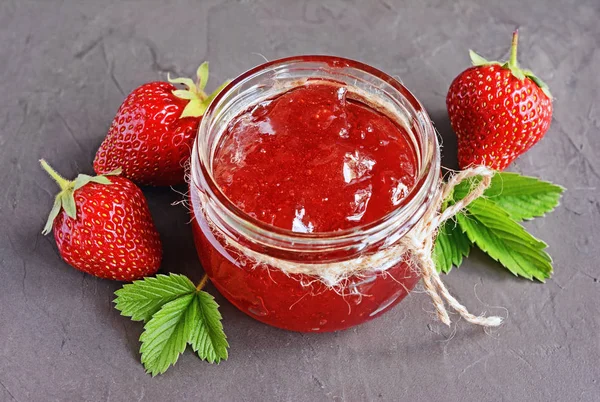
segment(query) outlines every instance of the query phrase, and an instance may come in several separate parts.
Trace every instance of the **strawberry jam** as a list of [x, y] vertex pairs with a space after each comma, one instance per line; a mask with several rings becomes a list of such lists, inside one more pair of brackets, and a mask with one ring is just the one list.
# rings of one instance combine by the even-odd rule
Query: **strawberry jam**
[[[267, 228], [306, 238], [356, 232], [385, 220], [389, 214], [402, 207], [417, 184], [418, 170], [418, 155], [411, 137], [403, 125], [364, 101], [346, 84], [331, 80], [309, 80], [274, 96], [261, 99], [229, 118], [212, 151], [212, 179], [230, 206], [247, 215], [247, 220]], [[196, 218], [193, 225], [199, 256], [205, 270], [215, 287], [232, 303], [245, 313], [265, 323], [288, 330], [321, 332], [343, 329], [362, 323], [387, 311], [405, 297], [420, 278], [402, 260], [385, 269], [351, 277], [334, 287], [328, 286], [316, 278], [299, 274], [287, 275], [280, 270], [251, 259], [223, 240], [223, 236], [197, 210], [206, 205], [191, 187], [192, 204]], [[297, 252], [293, 260], [298, 262], [321, 261], [319, 254]], [[356, 257], [360, 244], [347, 257]], [[344, 260], [344, 255], [337, 254], [337, 260]]]
[[349, 99], [346, 87], [314, 83], [292, 90], [274, 99], [264, 101], [233, 119], [222, 139], [214, 160], [214, 173], [216, 181], [226, 196], [245, 212], [259, 220], [281, 228], [303, 233], [337, 231], [372, 222], [392, 211], [405, 197], [415, 181], [416, 157], [405, 130], [382, 114], [356, 101]]

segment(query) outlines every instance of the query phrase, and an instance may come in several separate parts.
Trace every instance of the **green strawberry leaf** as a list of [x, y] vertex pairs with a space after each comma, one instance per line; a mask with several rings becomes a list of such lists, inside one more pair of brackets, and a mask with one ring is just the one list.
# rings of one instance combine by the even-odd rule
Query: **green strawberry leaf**
[[156, 312], [165, 304], [182, 296], [195, 292], [195, 286], [186, 276], [176, 274], [164, 275], [160, 274], [155, 277], [148, 277], [123, 286], [124, 287], [116, 291], [115, 308], [120, 311], [122, 316], [128, 316], [135, 321], [149, 321]]
[[542, 282], [551, 276], [553, 270], [550, 256], [543, 250], [548, 246], [530, 234], [520, 225], [510, 218], [509, 214], [490, 200], [483, 198], [479, 198], [472, 202], [467, 208], [469, 215], [461, 214], [457, 215], [457, 221], [462, 229], [473, 243], [495, 260], [499, 262], [515, 275], [530, 279], [536, 279]]
[[92, 182], [108, 185], [112, 184], [109, 179], [103, 176], [97, 176], [95, 177], [84, 174], [79, 174], [76, 178], [74, 184], [74, 190], [77, 190], [89, 183]]
[[199, 90], [202, 91], [204, 90], [208, 80], [209, 72], [209, 63], [205, 61], [199, 67], [196, 74], [197, 76], [197, 80], [196, 85]]
[[60, 194], [55, 197], [55, 200], [46, 223], [42, 232], [43, 236], [49, 234], [52, 230], [54, 221], [60, 212], [62, 207], [61, 195]]
[[435, 242], [433, 253], [433, 258], [438, 272], [449, 273], [453, 266], [459, 267], [464, 257], [468, 257], [471, 246], [471, 242], [465, 233], [464, 234], [455, 220], [452, 219], [445, 222], [440, 226]]
[[530, 78], [546, 95], [549, 99], [553, 99], [552, 95], [547, 84], [541, 79], [535, 75], [532, 71], [528, 69], [524, 69], [523, 71], [526, 77]]
[[[523, 176], [516, 173], [506, 172], [497, 172], [492, 179], [490, 187], [483, 194], [509, 214], [511, 219], [518, 221], [526, 220], [542, 216], [551, 211], [558, 205], [561, 196], [565, 189], [558, 185], [532, 177]], [[457, 186], [454, 191], [454, 200], [461, 200], [470, 190], [472, 185], [476, 184], [481, 179], [477, 179], [471, 182], [465, 181]]]
[[478, 54], [472, 50], [469, 50], [469, 53], [471, 61], [473, 66], [482, 66], [487, 65], [500, 64], [499, 62], [495, 61], [489, 61]]
[[216, 89], [210, 94], [204, 102], [207, 108], [215, 97], [232, 81], [230, 80], [226, 80]]
[[180, 354], [184, 351], [187, 344], [188, 335], [193, 324], [196, 324], [185, 319], [188, 309], [195, 297], [194, 293], [190, 293], [164, 304], [158, 312], [154, 314], [144, 327], [144, 331], [140, 337], [141, 345], [140, 351], [141, 355], [141, 360], [145, 367], [146, 371], [153, 376], [164, 373], [170, 366], [176, 363]]
[[196, 94], [187, 90], [179, 89], [172, 91], [172, 94], [181, 99], [187, 100], [191, 100], [196, 98], [197, 96]]
[[515, 77], [519, 80], [522, 81], [525, 79], [525, 75], [522, 69], [517, 66], [511, 66], [508, 62], [506, 63], [505, 63], [503, 67], [509, 69], [513, 75]]
[[493, 177], [491, 185], [484, 194], [496, 204], [509, 213], [512, 219], [518, 221], [531, 219], [542, 216], [551, 211], [559, 204], [560, 198], [565, 189], [558, 185], [532, 177], [524, 176], [514, 173], [505, 172], [498, 173]]
[[167, 79], [169, 83], [174, 84], [181, 84], [186, 86], [186, 91], [191, 92], [196, 92], [196, 86], [193, 80], [189, 78], [182, 77], [174, 78], [174, 79], [170, 77], [170, 73], [167, 74]]
[[68, 216], [73, 219], [76, 219], [76, 206], [74, 196], [74, 190], [68, 190], [60, 193], [61, 203], [62, 201], [62, 207]]
[[175, 96], [188, 101], [179, 118], [196, 117], [202, 116], [212, 101], [225, 86], [229, 85], [230, 79], [225, 82], [209, 95], [204, 92], [209, 76], [209, 62], [204, 62], [198, 67], [196, 74], [196, 83], [187, 78], [180, 78], [172, 79], [168, 74], [168, 81], [173, 84], [182, 84], [188, 87], [184, 90], [178, 89], [171, 91]]
[[206, 276], [197, 287], [185, 276], [177, 274], [170, 274], [145, 278], [126, 285], [116, 292], [116, 308], [125, 316], [129, 316], [136, 321], [146, 321], [144, 331], [140, 337], [142, 345], [140, 350], [142, 362], [147, 372], [153, 376], [164, 373], [170, 366], [175, 364], [188, 343], [190, 344], [199, 357], [211, 363], [217, 363], [228, 358], [228, 345], [221, 321], [222, 317], [218, 309], [218, 305], [211, 295], [201, 290], [206, 282]]
[[123, 169], [119, 168], [101, 175], [93, 176], [83, 174], [79, 174], [76, 178], [74, 182], [73, 190], [75, 191], [81, 188], [91, 182], [105, 185], [109, 185], [113, 183], [106, 176], [117, 176], [121, 174]]
[[191, 329], [188, 340], [193, 349], [201, 358], [206, 360], [211, 363], [217, 363], [228, 358], [228, 353], [227, 349], [229, 346], [221, 322], [222, 317], [218, 309], [218, 305], [212, 296], [206, 292], [200, 290], [197, 294], [188, 311], [190, 315], [188, 321], [199, 323]]

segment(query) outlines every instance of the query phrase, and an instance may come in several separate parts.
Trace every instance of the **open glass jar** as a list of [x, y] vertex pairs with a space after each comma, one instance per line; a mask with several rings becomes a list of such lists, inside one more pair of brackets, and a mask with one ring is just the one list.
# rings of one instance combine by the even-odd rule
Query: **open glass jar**
[[[191, 162], [190, 195], [193, 218], [192, 224], [198, 253], [203, 267], [214, 285], [236, 307], [259, 321], [288, 330], [322, 332], [344, 329], [364, 322], [384, 313], [402, 300], [420, 279], [419, 273], [413, 270], [406, 255], [388, 259], [355, 275], [349, 275], [340, 280], [329, 280], [327, 275], [316, 276], [283, 272], [278, 265], [340, 264], [359, 260], [366, 255], [381, 253], [398, 242], [423, 216], [430, 206], [440, 179], [440, 159], [438, 142], [430, 119], [421, 104], [399, 81], [372, 67], [355, 61], [329, 56], [299, 56], [269, 62], [246, 72], [231, 82], [213, 101], [204, 115], [194, 147]], [[236, 116], [255, 105], [310, 82], [320, 81], [337, 82], [357, 98], [381, 112], [407, 131], [416, 154], [417, 170], [415, 184], [397, 208], [374, 222], [334, 232], [300, 233], [276, 227], [256, 219], [243, 211], [227, 198], [213, 177], [215, 152], [228, 125]]]

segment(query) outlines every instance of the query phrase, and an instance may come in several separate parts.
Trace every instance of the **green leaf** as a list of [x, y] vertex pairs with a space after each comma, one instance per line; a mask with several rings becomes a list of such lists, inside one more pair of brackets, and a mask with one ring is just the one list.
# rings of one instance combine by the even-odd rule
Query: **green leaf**
[[185, 107], [180, 116], [180, 118], [193, 117], [198, 117], [203, 115], [206, 110], [207, 106], [203, 102], [198, 99], [191, 99]]
[[172, 90], [172, 94], [181, 99], [188, 100], [196, 99], [198, 95], [194, 93], [187, 90], [178, 89], [173, 91]]
[[499, 262], [515, 275], [530, 279], [534, 278], [542, 282], [552, 274], [551, 257], [543, 250], [548, 246], [530, 234], [520, 225], [511, 219], [508, 213], [491, 201], [484, 198], [479, 198], [472, 202], [467, 208], [470, 214], [469, 216], [461, 214], [457, 215], [458, 222], [462, 229], [473, 243], [495, 260]]
[[478, 54], [472, 50], [469, 50], [469, 53], [471, 61], [473, 65], [474, 66], [491, 65], [496, 64], [500, 64], [499, 62], [495, 61], [489, 61]]
[[191, 293], [180, 297], [163, 305], [159, 311], [154, 314], [152, 318], [148, 321], [140, 338], [142, 344], [140, 350], [141, 356], [141, 360], [147, 372], [153, 376], [164, 373], [169, 367], [177, 362], [179, 356], [185, 349], [189, 333], [194, 323], [185, 319], [188, 314], [187, 310], [195, 298], [195, 294]]
[[521, 69], [517, 66], [510, 66], [507, 62], [504, 66], [504, 67], [509, 69], [513, 75], [514, 76], [521, 81], [522, 81], [525, 79], [525, 75], [522, 69]]
[[[523, 176], [516, 173], [504, 172], [498, 172], [493, 177], [490, 187], [485, 191], [484, 195], [508, 213], [513, 220], [520, 221], [530, 219], [541, 216], [553, 210], [558, 204], [564, 188], [549, 182], [543, 181], [533, 177]], [[479, 179], [477, 179], [473, 182], [464, 181], [455, 188], [454, 195], [454, 200], [460, 200], [469, 192], [472, 184], [476, 184]]]
[[444, 222], [440, 227], [435, 242], [433, 253], [434, 261], [438, 272], [449, 273], [453, 265], [457, 267], [462, 263], [463, 257], [468, 257], [471, 246], [471, 242], [465, 233], [464, 234], [455, 220], [453, 219]]
[[207, 62], [203, 62], [199, 67], [197, 70], [196, 77], [197, 75], [197, 81], [196, 85], [198, 89], [198, 90], [203, 91], [207, 83], [209, 74], [209, 63]]
[[59, 193], [55, 198], [55, 200], [52, 208], [49, 215], [48, 219], [42, 232], [43, 236], [48, 234], [52, 231], [53, 223], [56, 218], [60, 212], [62, 205], [61, 199], [61, 195]]
[[114, 293], [118, 296], [115, 300], [116, 307], [123, 315], [128, 316], [137, 321], [146, 321], [144, 331], [140, 337], [142, 361], [148, 373], [154, 376], [165, 372], [170, 366], [175, 364], [179, 356], [185, 349], [186, 344], [190, 343], [194, 351], [202, 358], [211, 363], [218, 363], [228, 357], [228, 345], [221, 321], [222, 317], [218, 310], [218, 305], [210, 294], [197, 289], [186, 276], [175, 274], [145, 278], [123, 286], [124, 287]]
[[70, 190], [66, 190], [59, 194], [61, 198], [62, 206], [65, 211], [70, 218], [76, 219], [76, 206], [74, 196], [74, 192]]
[[115, 300], [116, 305], [116, 309], [120, 311], [122, 315], [131, 317], [135, 321], [149, 321], [156, 312], [165, 304], [182, 296], [195, 292], [195, 286], [186, 276], [177, 274], [164, 275], [160, 274], [155, 277], [148, 277], [123, 286], [123, 287], [114, 293], [118, 296]]
[[189, 338], [189, 342], [194, 350], [202, 359], [206, 359], [210, 363], [219, 362], [228, 358], [227, 348], [229, 347], [221, 322], [222, 317], [218, 309], [218, 305], [212, 296], [206, 292], [200, 290], [195, 298], [188, 312], [188, 320], [197, 324], [193, 326]]
[[120, 167], [117, 168], [109, 172], [101, 174], [103, 175], [101, 176], [117, 176], [121, 174], [122, 172], [122, 168]]
[[113, 184], [108, 178], [103, 175], [95, 176], [91, 176], [83, 174], [79, 174], [75, 179], [73, 191], [77, 190], [91, 182], [107, 185]]
[[167, 78], [170, 83], [173, 84], [182, 84], [186, 86], [187, 91], [191, 91], [194, 92], [196, 91], [196, 87], [193, 80], [189, 78], [184, 78], [184, 77], [172, 79], [169, 74], [167, 74]]
[[231, 82], [231, 80], [227, 80], [224, 82], [216, 89], [210, 94], [204, 102], [207, 108], [215, 97]]
[[558, 204], [564, 188], [558, 185], [532, 177], [522, 176], [516, 173], [503, 172], [495, 175], [492, 180], [491, 186], [486, 190], [485, 195], [495, 203], [509, 213], [512, 219], [519, 221], [541, 216], [553, 210]]
[[525, 69], [523, 71], [526, 77], [530, 78], [546, 95], [549, 99], [553, 98], [548, 86], [545, 82], [534, 74], [531, 70]]

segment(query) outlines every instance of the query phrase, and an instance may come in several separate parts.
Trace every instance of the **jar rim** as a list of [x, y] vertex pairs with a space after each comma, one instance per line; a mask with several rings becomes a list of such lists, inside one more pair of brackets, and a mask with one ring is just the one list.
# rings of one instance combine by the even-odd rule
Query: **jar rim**
[[[213, 100], [207, 109], [200, 125], [192, 153], [191, 178], [190, 188], [193, 184], [198, 190], [206, 193], [217, 205], [219, 210], [226, 212], [223, 217], [227, 222], [259, 236], [275, 237], [281, 243], [290, 243], [298, 246], [309, 245], [313, 247], [320, 243], [325, 246], [345, 243], [354, 239], [359, 240], [369, 235], [386, 232], [390, 225], [409, 222], [411, 227], [418, 221], [428, 208], [438, 185], [440, 166], [440, 157], [437, 137], [431, 121], [424, 107], [408, 89], [398, 80], [378, 69], [358, 61], [341, 57], [324, 55], [300, 55], [278, 59], [264, 63], [246, 71], [230, 82]], [[404, 98], [412, 107], [414, 115], [418, 116], [425, 132], [425, 147], [428, 155], [420, 165], [417, 179], [402, 203], [387, 214], [374, 221], [342, 230], [323, 232], [301, 233], [269, 224], [251, 216], [236, 205], [227, 197], [217, 183], [209, 166], [212, 151], [204, 152], [199, 143], [204, 136], [209, 134], [209, 121], [225, 96], [234, 91], [243, 83], [261, 72], [281, 66], [295, 65], [299, 63], [323, 63], [333, 68], [351, 68], [368, 74], [388, 84]], [[413, 206], [412, 213], [406, 214], [409, 205]], [[198, 185], [199, 175], [201, 175], [203, 187]]]

